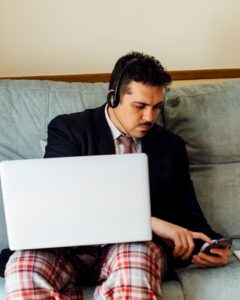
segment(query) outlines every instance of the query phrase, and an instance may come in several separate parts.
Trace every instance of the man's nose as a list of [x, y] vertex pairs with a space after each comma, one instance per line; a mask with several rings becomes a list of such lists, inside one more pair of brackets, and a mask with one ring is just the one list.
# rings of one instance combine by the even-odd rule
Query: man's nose
[[152, 121], [153, 123], [155, 119], [155, 115], [153, 110], [151, 109], [147, 109], [144, 113], [144, 120], [152, 123]]

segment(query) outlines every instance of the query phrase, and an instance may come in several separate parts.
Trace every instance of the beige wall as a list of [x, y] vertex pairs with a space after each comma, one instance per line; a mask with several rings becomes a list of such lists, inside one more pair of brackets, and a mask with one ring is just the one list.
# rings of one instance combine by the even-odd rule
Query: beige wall
[[151, 54], [159, 58], [169, 70], [194, 69], [229, 68], [240, 68], [240, 41], [239, 37], [240, 27], [240, 0], [94, 0], [0, 0], [0, 76], [9, 76], [106, 72], [110, 72], [115, 61], [118, 57], [133, 49]]

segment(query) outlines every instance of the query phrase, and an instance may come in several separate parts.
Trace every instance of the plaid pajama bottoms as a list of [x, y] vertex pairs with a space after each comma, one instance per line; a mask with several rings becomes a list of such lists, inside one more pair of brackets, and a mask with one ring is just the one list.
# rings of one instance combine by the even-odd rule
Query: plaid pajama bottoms
[[[102, 247], [86, 247], [54, 249], [34, 250], [16, 251], [10, 258], [5, 271], [6, 287], [6, 300], [76, 300], [83, 299], [81, 286], [88, 283], [85, 278], [90, 278], [93, 283], [97, 285], [94, 295], [94, 299], [102, 300], [117, 299], [121, 300], [126, 299], [133, 300], [146, 299], [157, 300], [161, 299], [161, 290], [160, 285], [162, 276], [166, 273], [166, 257], [163, 253], [162, 249], [153, 242], [142, 242], [138, 243], [126, 243], [109, 245]], [[95, 259], [93, 254], [95, 250]], [[92, 256], [87, 255], [91, 253]]]

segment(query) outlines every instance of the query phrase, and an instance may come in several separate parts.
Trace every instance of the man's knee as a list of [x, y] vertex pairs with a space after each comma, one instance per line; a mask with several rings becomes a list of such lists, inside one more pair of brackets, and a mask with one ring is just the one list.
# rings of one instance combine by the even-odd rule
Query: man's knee
[[97, 288], [95, 294], [97, 299], [102, 299], [107, 294], [111, 294], [119, 298], [126, 299], [130, 299], [134, 294], [138, 293], [140, 299], [161, 299], [161, 288], [160, 286], [162, 274], [162, 263], [164, 263], [164, 257], [161, 248], [153, 242], [140, 242], [136, 243], [126, 243], [113, 245], [110, 249], [103, 265], [101, 276], [100, 278], [104, 280], [103, 284]]
[[161, 248], [153, 242], [151, 241], [147, 242], [128, 243], [118, 244], [114, 245], [110, 252], [110, 259], [115, 267], [116, 268], [129, 267], [133, 268], [136, 267], [141, 269], [141, 267], [146, 268], [151, 267], [151, 269], [154, 268], [157, 270], [161, 265], [161, 261], [164, 255]]
[[[6, 288], [8, 288], [14, 282], [18, 282], [18, 284], [25, 285], [25, 281], [29, 281], [26, 284], [35, 285], [36, 283], [41, 286], [42, 284], [47, 288], [54, 284], [54, 286], [57, 282], [56, 279], [58, 266], [57, 265], [57, 256], [54, 251], [38, 250], [26, 250], [22, 251], [16, 251], [10, 258], [7, 264], [5, 272]], [[56, 273], [56, 276], [53, 274]]]
[[40, 274], [44, 275], [45, 271], [44, 272], [45, 269], [50, 267], [53, 262], [53, 255], [50, 255], [46, 252], [39, 250], [24, 250], [20, 251], [15, 251], [11, 256], [6, 266], [5, 275], [5, 277], [14, 272], [32, 272], [36, 271]]
[[75, 284], [75, 270], [72, 264], [69, 260], [69, 252], [63, 250], [53, 249], [46, 250], [38, 250], [16, 251], [10, 258], [5, 271], [6, 282], [5, 280], [7, 299], [16, 299], [20, 294], [21, 299], [30, 299], [28, 295], [32, 295], [32, 299], [82, 299], [82, 289]]

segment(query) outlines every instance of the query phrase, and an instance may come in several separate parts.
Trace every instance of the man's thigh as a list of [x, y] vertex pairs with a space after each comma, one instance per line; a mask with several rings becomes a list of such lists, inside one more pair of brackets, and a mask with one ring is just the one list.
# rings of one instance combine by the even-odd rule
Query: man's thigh
[[95, 299], [108, 299], [108, 297], [112, 297], [111, 299], [129, 298], [130, 300], [133, 295], [139, 294], [140, 299], [161, 299], [161, 289], [160, 285], [163, 277], [166, 272], [166, 256], [164, 250], [153, 242], [140, 242], [138, 243], [129, 243], [117, 244], [110, 246], [103, 260], [102, 267], [99, 276], [98, 285], [95, 292]]

